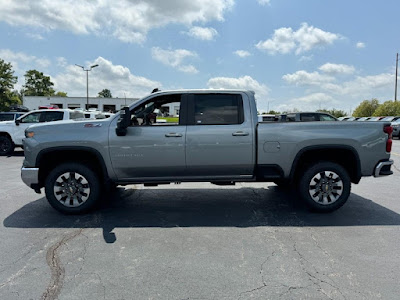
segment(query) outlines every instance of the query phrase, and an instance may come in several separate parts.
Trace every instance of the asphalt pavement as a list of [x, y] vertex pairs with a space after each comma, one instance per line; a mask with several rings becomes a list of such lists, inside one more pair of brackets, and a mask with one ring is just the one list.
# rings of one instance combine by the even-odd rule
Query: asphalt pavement
[[64, 216], [52, 209], [43, 194], [37, 194], [22, 183], [19, 175], [24, 153], [16, 151], [11, 157], [0, 157], [0, 299], [246, 299], [400, 299], [400, 140], [395, 140], [393, 145], [394, 175], [383, 178], [363, 178], [360, 184], [352, 186], [352, 194], [344, 207], [331, 214], [318, 214], [309, 212], [298, 202], [296, 193], [282, 190], [272, 183], [240, 184], [233, 187], [221, 187], [206, 183], [195, 183], [145, 188], [139, 184], [118, 189], [97, 211], [83, 216]]

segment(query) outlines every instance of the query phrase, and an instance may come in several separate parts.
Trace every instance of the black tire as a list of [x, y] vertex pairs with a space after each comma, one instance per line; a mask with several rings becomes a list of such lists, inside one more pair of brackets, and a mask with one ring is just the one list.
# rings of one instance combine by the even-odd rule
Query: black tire
[[298, 189], [301, 197], [305, 203], [312, 211], [324, 213], [335, 211], [346, 203], [350, 194], [351, 186], [350, 178], [348, 173], [341, 165], [331, 162], [323, 161], [311, 165], [305, 169], [298, 183]]
[[0, 156], [6, 156], [11, 154], [12, 153], [13, 153], [15, 146], [11, 139], [7, 136], [0, 136]]
[[100, 180], [95, 172], [85, 165], [77, 163], [65, 163], [50, 171], [45, 181], [45, 191], [47, 199], [51, 206], [63, 214], [82, 214], [87, 212], [94, 208], [99, 202], [101, 190]]

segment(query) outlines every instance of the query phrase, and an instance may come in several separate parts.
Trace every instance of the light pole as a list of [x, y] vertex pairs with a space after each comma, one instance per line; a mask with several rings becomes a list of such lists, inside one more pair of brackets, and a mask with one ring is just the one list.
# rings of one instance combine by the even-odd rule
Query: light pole
[[90, 109], [89, 108], [89, 85], [88, 76], [88, 72], [92, 70], [93, 68], [98, 67], [98, 64], [92, 65], [89, 69], [85, 69], [83, 66], [76, 64], [75, 65], [83, 69], [83, 71], [86, 71], [87, 91], [87, 99], [86, 110]]
[[396, 68], [395, 83], [395, 103], [397, 100], [397, 84], [398, 68], [398, 63], [399, 59], [398, 56], [398, 52], [396, 55]]

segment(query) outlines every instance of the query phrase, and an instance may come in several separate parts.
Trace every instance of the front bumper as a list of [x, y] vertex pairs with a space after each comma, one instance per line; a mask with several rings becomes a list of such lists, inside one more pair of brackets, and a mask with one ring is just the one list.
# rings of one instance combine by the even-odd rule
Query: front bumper
[[394, 173], [390, 169], [394, 162], [393, 160], [387, 160], [389, 161], [385, 161], [379, 162], [375, 168], [374, 173], [374, 177], [379, 177], [384, 176], [391, 175]]
[[28, 168], [22, 167], [21, 170], [21, 177], [23, 182], [29, 187], [35, 189], [39, 183], [39, 168]]

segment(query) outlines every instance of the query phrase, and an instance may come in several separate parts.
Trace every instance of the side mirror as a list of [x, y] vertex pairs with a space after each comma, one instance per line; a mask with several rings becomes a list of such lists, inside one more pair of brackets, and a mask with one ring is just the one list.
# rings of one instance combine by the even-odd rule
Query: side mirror
[[121, 109], [119, 121], [118, 119], [117, 123], [116, 132], [117, 136], [125, 136], [127, 133], [127, 129], [130, 125], [131, 119], [131, 114], [129, 108], [130, 107], [125, 107]]
[[15, 121], [16, 126], [19, 126], [20, 122], [19, 118], [18, 120], [17, 118]]

